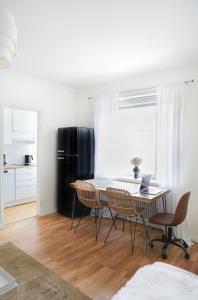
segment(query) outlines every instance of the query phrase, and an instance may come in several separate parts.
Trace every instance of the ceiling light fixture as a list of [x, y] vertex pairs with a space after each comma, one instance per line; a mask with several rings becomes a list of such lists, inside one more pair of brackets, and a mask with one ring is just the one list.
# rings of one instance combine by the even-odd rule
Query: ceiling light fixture
[[16, 54], [17, 38], [17, 29], [15, 21], [13, 17], [8, 11], [3, 11], [5, 12], [0, 12], [0, 69], [8, 68], [11, 64], [13, 56]]

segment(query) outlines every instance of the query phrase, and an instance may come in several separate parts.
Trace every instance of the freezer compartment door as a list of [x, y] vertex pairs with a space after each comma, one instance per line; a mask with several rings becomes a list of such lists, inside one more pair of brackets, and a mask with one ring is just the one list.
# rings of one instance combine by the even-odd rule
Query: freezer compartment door
[[89, 173], [88, 168], [89, 163], [88, 150], [89, 137], [87, 128], [78, 128], [78, 138], [77, 142], [78, 156], [77, 173], [78, 179], [87, 179], [88, 173]]
[[78, 134], [77, 132], [78, 139], [77, 148], [78, 156], [77, 173], [78, 179], [86, 179], [93, 178], [94, 172], [94, 131], [93, 129], [85, 128], [78, 128]]
[[75, 127], [69, 127], [67, 128], [59, 128], [58, 131], [58, 145], [57, 150], [58, 154], [65, 155], [76, 155], [77, 153], [77, 128]]

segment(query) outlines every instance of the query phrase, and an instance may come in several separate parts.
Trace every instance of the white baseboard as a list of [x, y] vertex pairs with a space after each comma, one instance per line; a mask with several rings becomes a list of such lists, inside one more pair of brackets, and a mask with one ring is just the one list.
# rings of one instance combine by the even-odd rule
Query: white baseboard
[[12, 207], [15, 206], [28, 203], [32, 202], [36, 202], [38, 200], [35, 198], [27, 198], [25, 199], [16, 200], [14, 201], [8, 202], [4, 204], [4, 208]]

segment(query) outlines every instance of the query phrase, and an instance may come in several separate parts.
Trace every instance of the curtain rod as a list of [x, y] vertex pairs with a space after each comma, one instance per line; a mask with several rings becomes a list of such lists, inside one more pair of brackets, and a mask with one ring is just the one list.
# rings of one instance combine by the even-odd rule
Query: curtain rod
[[[122, 93], [126, 93], [133, 92], [141, 90], [145, 90], [152, 89], [156, 88], [158, 86], [151, 86], [153, 87], [141, 88], [132, 90], [124, 91], [116, 92], [120, 94]], [[188, 84], [196, 82], [195, 81], [195, 79], [190, 79], [192, 80], [188, 80], [184, 81], [184, 84], [188, 85]], [[88, 97], [88, 100], [92, 100], [96, 97]]]

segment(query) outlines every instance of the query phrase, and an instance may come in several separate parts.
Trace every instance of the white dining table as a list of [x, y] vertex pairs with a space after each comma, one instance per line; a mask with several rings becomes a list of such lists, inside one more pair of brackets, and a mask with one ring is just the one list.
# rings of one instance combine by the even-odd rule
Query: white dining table
[[[85, 180], [85, 182], [89, 182], [95, 186], [96, 190], [96, 192], [102, 195], [103, 193], [105, 196], [107, 187], [111, 187], [128, 191], [131, 195], [132, 199], [138, 203], [144, 205], [151, 206], [155, 203], [160, 200], [162, 201], [162, 206], [163, 212], [166, 212], [166, 195], [171, 191], [167, 189], [161, 189], [161, 191], [155, 195], [147, 193], [140, 193], [139, 190], [140, 184], [127, 182], [119, 181], [117, 180], [99, 179], [96, 178], [94, 179]], [[73, 227], [73, 222], [75, 210], [76, 195], [73, 201], [72, 217], [71, 228]], [[156, 190], [157, 192], [159, 189], [159, 187], [156, 187], [152, 186], [152, 191]], [[75, 188], [76, 184], [76, 182], [74, 182], [70, 184], [72, 188]]]

